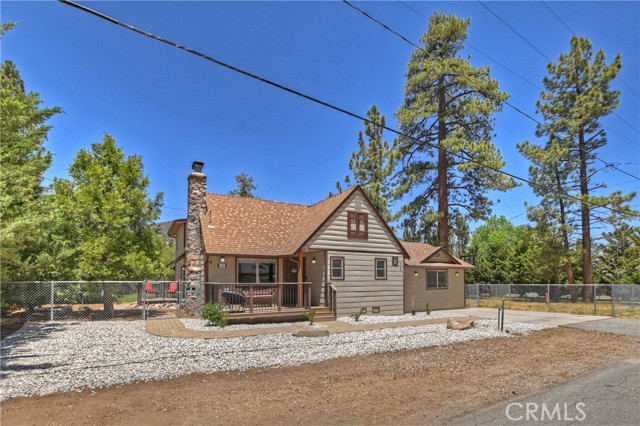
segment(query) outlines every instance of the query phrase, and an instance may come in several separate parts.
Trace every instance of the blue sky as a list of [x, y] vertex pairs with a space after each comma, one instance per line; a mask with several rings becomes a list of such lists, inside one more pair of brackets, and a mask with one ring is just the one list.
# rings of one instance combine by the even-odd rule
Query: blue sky
[[[56, 156], [47, 178], [64, 177], [76, 153], [110, 132], [127, 154], [142, 154], [152, 193], [165, 192], [162, 221], [186, 216], [186, 177], [195, 158], [205, 162], [209, 192], [225, 193], [234, 188], [234, 176], [245, 171], [254, 177], [261, 198], [307, 204], [323, 200], [348, 171], [348, 160], [357, 146], [357, 134], [364, 127], [362, 122], [241, 75], [197, 57], [112, 24], [57, 2], [1, 1], [2, 22], [15, 21], [20, 24], [3, 37], [1, 58], [15, 61], [30, 91], [38, 91], [47, 106], [61, 105], [66, 112], [54, 118], [47, 147]], [[83, 2], [85, 6], [361, 115], [376, 104], [392, 127], [396, 127], [395, 113], [403, 101], [404, 76], [413, 47], [341, 2], [156, 2]], [[613, 87], [623, 92], [617, 113], [602, 120], [610, 143], [598, 153], [605, 161], [619, 163], [618, 167], [633, 175], [640, 176], [640, 2], [554, 2], [484, 2], [491, 9], [545, 55], [556, 62], [559, 54], [568, 51], [572, 32], [590, 38], [596, 49], [604, 49], [609, 63], [617, 52], [623, 55], [623, 68]], [[492, 66], [492, 76], [500, 81], [501, 89], [511, 94], [510, 103], [536, 118], [535, 107], [548, 61], [478, 2], [359, 2], [355, 4], [414, 42], [427, 30], [427, 17], [435, 10], [472, 19], [467, 42], [493, 60], [467, 47], [474, 66]], [[535, 123], [506, 106], [496, 117], [496, 142], [507, 163], [505, 170], [526, 178], [528, 163], [518, 153], [514, 145], [525, 140], [535, 141]], [[526, 222], [523, 201], [534, 199], [527, 185], [507, 193], [494, 194], [495, 212], [518, 224]], [[612, 169], [599, 175], [614, 190], [639, 190], [640, 181]]]

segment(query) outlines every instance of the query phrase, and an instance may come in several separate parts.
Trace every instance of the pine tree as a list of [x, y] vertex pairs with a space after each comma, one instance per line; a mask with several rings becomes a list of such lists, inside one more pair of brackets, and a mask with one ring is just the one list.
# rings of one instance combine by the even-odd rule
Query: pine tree
[[459, 53], [465, 42], [470, 21], [436, 12], [430, 19], [429, 29], [422, 38], [423, 48], [415, 50], [408, 65], [407, 79], [404, 90], [405, 100], [397, 115], [403, 132], [411, 137], [400, 138], [399, 146], [403, 159], [396, 197], [401, 198], [409, 194], [414, 198], [403, 210], [416, 223], [424, 219], [424, 212], [434, 209], [437, 215], [439, 245], [446, 246], [450, 244], [449, 230], [454, 217], [461, 216], [473, 219], [486, 218], [490, 213], [492, 203], [487, 196], [489, 190], [505, 191], [517, 185], [513, 180], [498, 172], [505, 164], [500, 153], [492, 142], [493, 115], [500, 110], [508, 95], [500, 91], [498, 82], [489, 76], [490, 68], [473, 68], [469, 59], [462, 58]]
[[[46, 124], [49, 119], [63, 110], [59, 107], [43, 108], [39, 93], [26, 91], [25, 84], [13, 62], [7, 60], [0, 67], [0, 222], [2, 226], [0, 230], [0, 272], [3, 281], [43, 278], [34, 269], [42, 241], [42, 226], [46, 225], [44, 199], [46, 188], [43, 184], [44, 175], [52, 162], [52, 155], [44, 146], [51, 126]], [[10, 24], [3, 24], [2, 32], [10, 28]]]
[[[349, 168], [353, 176], [352, 180], [349, 175], [345, 179], [345, 183], [348, 187], [352, 182], [362, 187], [364, 191], [383, 218], [387, 223], [392, 222], [397, 217], [390, 211], [389, 200], [391, 193], [390, 179], [395, 169], [397, 162], [397, 151], [383, 137], [384, 127], [386, 123], [385, 116], [380, 113], [375, 105], [367, 112], [368, 118], [375, 124], [365, 121], [365, 133], [359, 132], [358, 139], [359, 150], [353, 153], [349, 163]], [[343, 189], [338, 181], [337, 188], [340, 193]], [[365, 142], [365, 134], [368, 140]]]
[[257, 185], [254, 183], [254, 179], [247, 172], [243, 172], [236, 176], [235, 179], [237, 184], [237, 188], [229, 191], [229, 195], [241, 197], [245, 197], [254, 198], [256, 197], [253, 192], [257, 189]]
[[611, 232], [604, 232], [602, 235], [604, 242], [597, 245], [597, 254], [595, 261], [597, 266], [596, 271], [596, 278], [598, 283], [621, 284], [640, 284], [640, 227], [630, 225], [625, 223], [616, 228]]
[[[575, 181], [579, 182], [580, 208], [580, 219], [583, 283], [593, 284], [591, 227], [596, 223], [603, 222], [614, 224], [635, 214], [627, 203], [635, 197], [635, 193], [625, 194], [617, 191], [605, 196], [594, 196], [593, 191], [606, 186], [595, 181], [597, 170], [595, 166], [597, 151], [607, 144], [607, 137], [600, 124], [601, 119], [615, 110], [619, 103], [620, 92], [611, 90], [610, 83], [617, 75], [622, 65], [621, 56], [617, 54], [611, 64], [605, 64], [605, 53], [601, 50], [593, 54], [591, 42], [587, 39], [573, 36], [571, 40], [570, 52], [560, 55], [558, 63], [551, 63], [547, 66], [549, 74], [543, 81], [545, 88], [537, 104], [539, 112], [543, 114], [544, 122], [537, 130], [538, 136], [547, 136], [556, 140], [565, 147], [568, 157], [575, 157], [578, 161], [566, 163], [571, 167], [566, 173], [570, 182]], [[596, 209], [594, 205], [608, 206], [612, 210]], [[591, 297], [591, 292], [587, 290], [585, 297], [588, 301]]]

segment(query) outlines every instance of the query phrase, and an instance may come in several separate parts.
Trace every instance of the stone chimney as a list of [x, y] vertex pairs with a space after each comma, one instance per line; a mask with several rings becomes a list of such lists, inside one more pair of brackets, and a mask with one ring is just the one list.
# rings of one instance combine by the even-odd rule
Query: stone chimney
[[186, 271], [188, 280], [202, 282], [205, 280], [204, 273], [205, 259], [201, 228], [200, 217], [207, 213], [206, 201], [207, 181], [207, 177], [202, 171], [204, 163], [200, 161], [194, 161], [192, 165], [193, 172], [188, 177], [188, 215], [186, 227], [186, 239], [185, 243], [186, 259]]

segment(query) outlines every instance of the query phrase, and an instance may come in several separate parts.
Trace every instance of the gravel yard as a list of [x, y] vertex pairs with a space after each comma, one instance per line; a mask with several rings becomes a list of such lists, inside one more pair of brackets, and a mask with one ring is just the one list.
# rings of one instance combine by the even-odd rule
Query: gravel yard
[[[156, 337], [145, 332], [145, 321], [128, 321], [28, 323], [23, 328], [2, 341], [2, 380], [0, 384], [1, 400], [15, 397], [41, 395], [58, 392], [80, 391], [85, 388], [99, 388], [128, 383], [165, 379], [190, 374], [241, 371], [253, 368], [286, 367], [344, 357], [361, 356], [392, 351], [447, 345], [468, 341], [511, 336], [496, 330], [496, 320], [480, 320], [475, 329], [463, 331], [450, 331], [442, 324], [337, 334], [316, 338], [297, 338], [285, 333], [222, 339], [181, 339]], [[505, 327], [513, 333], [523, 333], [550, 328], [546, 325], [517, 323], [506, 323]]]
[[356, 323], [354, 318], [350, 316], [339, 317], [337, 320], [343, 322], [353, 324], [367, 324], [390, 323], [405, 321], [427, 320], [432, 319], [439, 319], [453, 317], [466, 317], [467, 315], [463, 313], [448, 313], [432, 312], [429, 316], [424, 312], [419, 312], [414, 315], [409, 313], [402, 315], [396, 315], [392, 316], [388, 315], [362, 315]]

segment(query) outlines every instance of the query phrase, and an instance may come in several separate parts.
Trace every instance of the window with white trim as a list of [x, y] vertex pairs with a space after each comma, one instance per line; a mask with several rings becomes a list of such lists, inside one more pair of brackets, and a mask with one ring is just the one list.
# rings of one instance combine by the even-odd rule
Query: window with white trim
[[330, 275], [332, 280], [344, 280], [344, 257], [331, 257], [330, 262], [331, 267], [331, 271]]
[[427, 273], [427, 289], [444, 289], [448, 288], [447, 281], [447, 270], [428, 270]]
[[376, 258], [375, 261], [375, 279], [378, 280], [386, 280], [387, 278], [387, 259], [381, 258]]

